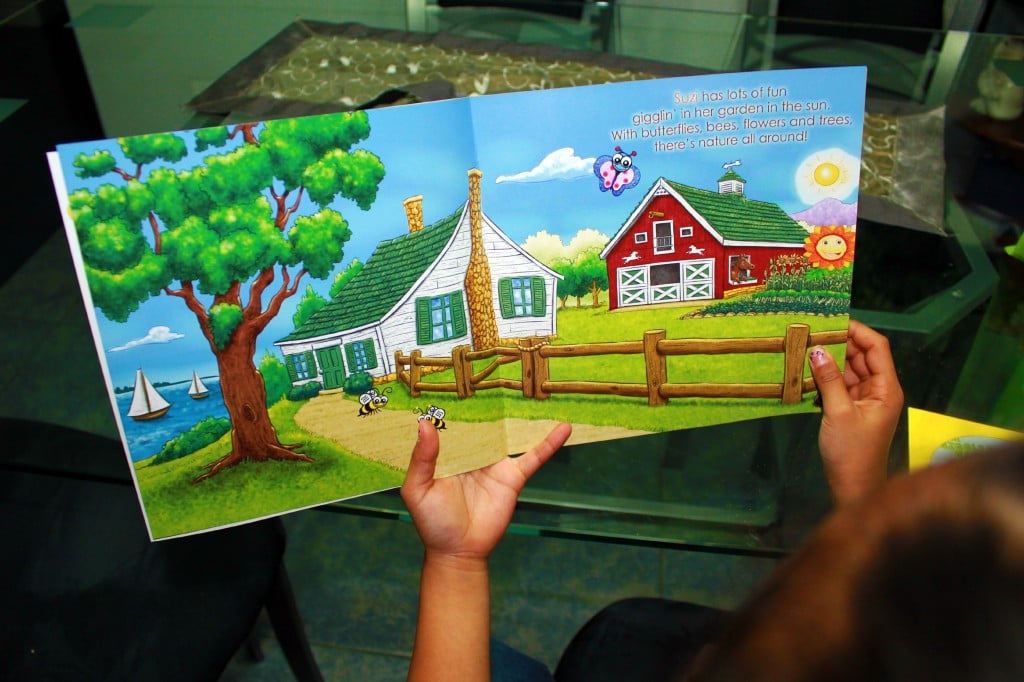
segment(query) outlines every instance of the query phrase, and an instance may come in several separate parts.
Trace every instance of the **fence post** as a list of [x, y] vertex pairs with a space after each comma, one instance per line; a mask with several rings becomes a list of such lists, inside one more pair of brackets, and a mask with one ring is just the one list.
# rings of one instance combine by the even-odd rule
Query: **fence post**
[[801, 402], [803, 391], [803, 380], [804, 366], [810, 329], [809, 325], [803, 324], [791, 324], [787, 327], [784, 344], [784, 359], [785, 365], [782, 389], [782, 404], [795, 404]]
[[411, 351], [409, 361], [409, 382], [410, 396], [414, 398], [421, 396], [418, 387], [421, 376], [421, 369], [419, 364], [419, 360], [422, 355], [422, 351], [418, 349]]
[[474, 392], [472, 385], [472, 366], [466, 357], [470, 349], [469, 345], [461, 345], [455, 347], [452, 352], [452, 360], [457, 394], [460, 399], [472, 396]]
[[522, 374], [522, 390], [524, 398], [531, 398], [535, 397], [535, 377], [536, 369], [535, 365], [536, 351], [530, 349], [534, 345], [529, 338], [519, 340], [520, 361]]
[[666, 405], [668, 400], [660, 395], [660, 388], [667, 380], [667, 358], [659, 353], [657, 347], [658, 342], [666, 338], [666, 330], [647, 330], [644, 335], [643, 341], [649, 406], [659, 406]]
[[401, 350], [396, 350], [394, 353], [394, 362], [396, 377], [396, 381], [403, 384], [404, 365]]
[[548, 381], [549, 375], [549, 363], [548, 358], [544, 357], [541, 352], [546, 345], [541, 337], [530, 337], [532, 361], [534, 370], [533, 391], [533, 397], [539, 400], [547, 400], [551, 395], [545, 391], [543, 387], [544, 382]]

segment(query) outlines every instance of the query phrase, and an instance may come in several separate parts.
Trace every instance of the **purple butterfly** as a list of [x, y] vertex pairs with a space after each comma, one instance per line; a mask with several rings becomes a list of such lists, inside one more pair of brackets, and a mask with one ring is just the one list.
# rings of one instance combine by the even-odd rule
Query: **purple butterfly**
[[633, 159], [636, 155], [636, 151], [625, 153], [620, 147], [616, 146], [614, 155], [603, 155], [597, 158], [593, 166], [594, 174], [599, 180], [599, 187], [602, 192], [611, 190], [614, 196], [620, 196], [623, 191], [637, 185], [640, 179], [640, 170], [633, 165]]

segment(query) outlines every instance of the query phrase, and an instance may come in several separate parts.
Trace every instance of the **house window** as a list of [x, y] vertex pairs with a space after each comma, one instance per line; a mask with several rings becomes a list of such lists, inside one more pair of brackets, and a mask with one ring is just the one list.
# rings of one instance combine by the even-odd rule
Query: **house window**
[[429, 344], [465, 336], [467, 332], [465, 313], [463, 306], [463, 291], [454, 291], [440, 296], [420, 298], [416, 300], [416, 312], [417, 342], [421, 344]]
[[544, 278], [537, 276], [532, 277], [515, 277], [498, 279], [498, 291], [502, 318], [529, 317], [543, 317], [546, 313], [546, 288]]
[[645, 244], [648, 240], [648, 236], [646, 232], [638, 232], [634, 234], [634, 242], [637, 244]]
[[671, 253], [674, 249], [672, 224], [671, 221], [658, 221], [653, 224], [654, 236], [654, 253], [658, 254], [663, 253]]
[[369, 339], [353, 342], [345, 345], [345, 353], [349, 374], [360, 371], [366, 371], [376, 368], [378, 364], [375, 350], [373, 342]]
[[286, 365], [291, 381], [298, 381], [310, 379], [315, 377], [315, 365], [312, 354], [309, 351], [285, 356]]
[[688, 238], [693, 236], [693, 226], [687, 226], [685, 227], [680, 227], [679, 232], [679, 236], [682, 238]]

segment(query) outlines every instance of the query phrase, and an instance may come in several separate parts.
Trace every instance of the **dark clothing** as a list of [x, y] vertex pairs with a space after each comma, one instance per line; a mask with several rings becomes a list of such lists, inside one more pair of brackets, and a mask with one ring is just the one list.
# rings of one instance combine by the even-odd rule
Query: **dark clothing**
[[713, 639], [727, 612], [693, 604], [654, 598], [634, 598], [613, 603], [594, 616], [575, 636], [561, 657], [554, 676], [557, 682], [607, 682], [629, 680], [643, 680], [647, 682], [667, 682], [678, 679], [704, 645]]
[[672, 682], [680, 677], [703, 646], [714, 638], [727, 612], [693, 604], [654, 598], [632, 598], [613, 603], [592, 617], [574, 637], [562, 655], [553, 677], [543, 664], [499, 642], [492, 642], [491, 653], [492, 679], [496, 682], [617, 682], [639, 680], [646, 682]]

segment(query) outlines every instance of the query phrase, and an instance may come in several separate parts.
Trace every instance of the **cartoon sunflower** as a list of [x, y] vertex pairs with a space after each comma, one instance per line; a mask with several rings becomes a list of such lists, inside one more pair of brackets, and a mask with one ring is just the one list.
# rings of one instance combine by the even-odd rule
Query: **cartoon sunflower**
[[855, 246], [855, 232], [853, 228], [845, 226], [825, 226], [816, 228], [805, 240], [805, 255], [812, 266], [829, 269], [840, 269], [853, 262]]

